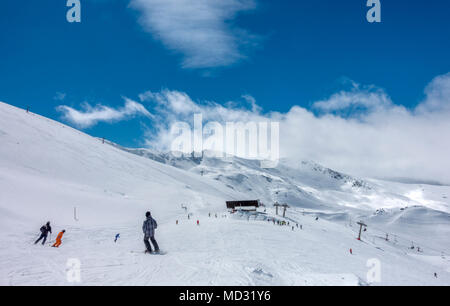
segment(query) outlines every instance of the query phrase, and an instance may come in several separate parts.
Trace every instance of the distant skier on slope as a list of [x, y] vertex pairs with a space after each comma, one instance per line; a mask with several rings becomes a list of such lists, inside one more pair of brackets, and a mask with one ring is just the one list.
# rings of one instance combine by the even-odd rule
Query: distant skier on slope
[[65, 230], [63, 230], [57, 235], [55, 243], [51, 246], [53, 247], [57, 247], [58, 248], [62, 243], [61, 239], [65, 232]]
[[146, 253], [148, 253], [152, 254], [153, 252], [149, 241], [150, 239], [155, 249], [155, 252], [158, 253], [160, 252], [157, 242], [154, 237], [155, 231], [157, 227], [157, 223], [152, 217], [150, 212], [146, 212], [146, 219], [143, 224], [144, 241], [146, 248]]
[[40, 237], [35, 241], [35, 245], [36, 244], [41, 240], [43, 239], [42, 244], [43, 246], [45, 244], [48, 234], [48, 233], [52, 233], [52, 228], [51, 230], [50, 222], [48, 222], [40, 228], [40, 233], [41, 231]]

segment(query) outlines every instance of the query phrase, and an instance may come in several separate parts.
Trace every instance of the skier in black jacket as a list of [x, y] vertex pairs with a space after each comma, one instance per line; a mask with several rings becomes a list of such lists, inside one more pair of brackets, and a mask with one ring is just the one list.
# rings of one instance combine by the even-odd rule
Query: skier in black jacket
[[51, 230], [50, 222], [48, 222], [40, 228], [41, 233], [40, 237], [36, 240], [35, 244], [37, 244], [42, 238], [43, 240], [42, 245], [44, 245], [46, 241], [48, 234], [48, 233], [52, 233], [52, 228]]
[[149, 240], [152, 242], [155, 248], [155, 252], [158, 253], [160, 252], [159, 247], [154, 237], [155, 233], [155, 229], [157, 228], [157, 224], [156, 220], [153, 219], [150, 212], [146, 212], [146, 220], [144, 221], [142, 229], [144, 234], [144, 241], [146, 248], [146, 253], [153, 254], [152, 249]]

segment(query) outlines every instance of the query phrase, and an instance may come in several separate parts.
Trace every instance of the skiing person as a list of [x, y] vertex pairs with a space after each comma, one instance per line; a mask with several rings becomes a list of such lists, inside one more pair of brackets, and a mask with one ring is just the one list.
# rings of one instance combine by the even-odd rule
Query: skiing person
[[120, 237], [120, 233], [119, 233], [117, 234], [116, 234], [114, 242], [116, 243], [117, 241]]
[[35, 241], [35, 245], [36, 244], [41, 240], [43, 239], [42, 245], [44, 245], [46, 241], [48, 234], [48, 233], [52, 233], [52, 228], [51, 230], [50, 222], [48, 222], [40, 228], [41, 234], [39, 238]]
[[51, 246], [54, 247], [58, 247], [60, 246], [62, 242], [61, 241], [63, 234], [64, 236], [65, 230], [63, 230], [57, 235], [55, 243]]
[[156, 254], [160, 252], [159, 247], [154, 237], [155, 231], [157, 227], [157, 223], [152, 217], [150, 212], [146, 212], [146, 219], [143, 224], [144, 241], [146, 248], [146, 253], [148, 253], [152, 254], [153, 252], [149, 240], [151, 241], [155, 249]]

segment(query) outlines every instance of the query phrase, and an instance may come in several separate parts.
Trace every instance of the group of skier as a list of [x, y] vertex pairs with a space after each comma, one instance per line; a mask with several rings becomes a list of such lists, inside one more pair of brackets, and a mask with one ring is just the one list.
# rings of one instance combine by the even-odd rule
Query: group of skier
[[[52, 229], [50, 223], [51, 222], [48, 222], [40, 228], [40, 234], [39, 238], [35, 241], [35, 244], [39, 243], [42, 239], [42, 245], [44, 245], [47, 239], [49, 232], [50, 234], [52, 233]], [[59, 247], [62, 243], [62, 238], [65, 232], [65, 230], [62, 230], [57, 236], [55, 242], [52, 246], [53, 247]]]
[[[161, 253], [157, 242], [155, 238], [155, 231], [157, 228], [157, 224], [156, 220], [152, 217], [151, 212], [147, 211], [146, 214], [146, 219], [143, 223], [142, 230], [144, 234], [144, 242], [146, 249], [145, 253], [152, 254], [157, 253]], [[52, 233], [52, 229], [49, 221], [47, 223], [40, 228], [40, 233], [39, 237], [35, 242], [37, 245], [42, 239], [42, 245], [44, 245], [47, 240], [48, 235]], [[51, 247], [59, 247], [62, 243], [62, 237], [66, 231], [62, 230], [57, 236], [55, 242]], [[115, 243], [117, 240], [120, 236], [118, 233], [115, 238]], [[152, 243], [155, 250], [153, 252], [151, 244]]]
[[[155, 231], [157, 228], [157, 222], [152, 216], [150, 211], [145, 213], [146, 219], [143, 224], [142, 229], [144, 235], [145, 253], [148, 254], [160, 254], [159, 246], [155, 238]], [[42, 239], [42, 245], [44, 245], [47, 239], [49, 232], [51, 235], [52, 229], [49, 221], [40, 228], [40, 234], [39, 238], [35, 242], [35, 244], [39, 243]], [[59, 247], [62, 243], [62, 238], [66, 230], [62, 230], [57, 236], [56, 240], [52, 247]], [[283, 225], [290, 225], [290, 222], [274, 220], [273, 218], [272, 220], [274, 224]], [[120, 234], [116, 234], [114, 242], [116, 242], [120, 236]], [[437, 273], [434, 273], [434, 277], [437, 278]], [[151, 243], [155, 249], [153, 252]], [[296, 225], [297, 229], [299, 226], [297, 223]], [[272, 219], [268, 219], [269, 223]], [[302, 229], [302, 225], [300, 225], [300, 229]], [[294, 230], [294, 226], [292, 226], [292, 230]], [[350, 249], [351, 254], [353, 249]], [[211, 216], [211, 214], [208, 215]], [[178, 219], [177, 222], [178, 225]]]

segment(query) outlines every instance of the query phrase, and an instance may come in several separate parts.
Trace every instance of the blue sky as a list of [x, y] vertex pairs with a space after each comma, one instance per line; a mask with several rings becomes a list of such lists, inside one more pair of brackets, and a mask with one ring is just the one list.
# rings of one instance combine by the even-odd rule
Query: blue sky
[[[400, 0], [390, 1], [382, 0], [382, 24], [369, 24], [366, 19], [366, 0], [334, 1], [329, 0], [311, 1], [228, 0], [224, 1], [179, 0], [177, 5], [167, 5], [177, 0], [81, 0], [82, 23], [70, 23], [66, 21], [66, 0], [25, 0], [21, 1], [0, 1], [0, 100], [20, 107], [30, 106], [34, 112], [73, 124], [63, 117], [60, 104], [82, 111], [84, 102], [93, 107], [99, 104], [123, 112], [126, 97], [139, 102], [153, 115], [154, 106], [139, 99], [139, 95], [149, 91], [155, 93], [165, 89], [186, 93], [196, 104], [211, 101], [224, 105], [231, 100], [238, 109], [250, 103], [243, 95], [250, 95], [262, 109], [262, 113], [277, 112], [287, 115], [293, 106], [299, 106], [317, 116], [318, 110], [314, 106], [317, 101], [329, 101], [343, 90], [378, 93], [396, 105], [412, 111], [427, 98], [425, 89], [435, 77], [444, 75], [450, 71], [450, 17], [450, 3], [441, 0], [415, 1]], [[135, 116], [124, 116], [112, 122], [98, 122], [82, 128], [90, 134], [107, 138], [126, 146], [142, 146], [145, 142], [145, 135], [155, 129], [155, 119], [139, 111], [131, 111]], [[352, 110], [346, 109], [346, 119], [353, 116]]]

